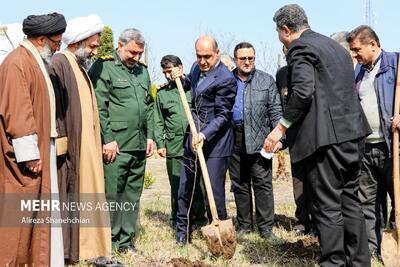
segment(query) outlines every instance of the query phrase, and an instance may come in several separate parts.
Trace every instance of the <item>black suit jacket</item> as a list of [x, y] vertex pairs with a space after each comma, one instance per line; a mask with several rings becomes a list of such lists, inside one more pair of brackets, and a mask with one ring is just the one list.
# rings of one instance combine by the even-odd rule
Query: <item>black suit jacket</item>
[[[201, 72], [199, 68], [198, 64], [194, 64], [190, 72], [186, 77], [184, 82], [185, 90], [191, 90], [192, 104], [192, 114], [198, 131], [202, 132], [206, 138], [203, 148], [206, 157], [224, 157], [231, 156], [233, 147], [234, 137], [232, 121], [232, 110], [235, 100], [237, 88], [236, 80], [232, 73], [220, 61], [215, 67], [207, 73], [205, 78], [198, 84]], [[185, 155], [192, 154], [191, 139], [191, 135], [187, 134], [185, 137]]]
[[291, 161], [295, 162], [304, 159], [312, 154], [319, 148], [327, 145], [340, 143], [364, 137], [371, 132], [366, 117], [358, 100], [355, 88], [353, 65], [349, 53], [334, 40], [307, 29], [299, 38], [291, 43], [287, 56], [289, 69], [289, 99], [283, 117], [287, 120], [294, 123], [288, 130], [288, 134], [294, 138], [290, 145]]

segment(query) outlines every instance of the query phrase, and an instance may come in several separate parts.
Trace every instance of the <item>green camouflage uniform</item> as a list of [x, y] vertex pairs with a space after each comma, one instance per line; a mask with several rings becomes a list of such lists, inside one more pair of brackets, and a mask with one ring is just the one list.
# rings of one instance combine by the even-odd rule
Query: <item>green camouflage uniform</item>
[[[158, 90], [155, 101], [154, 120], [154, 132], [157, 149], [166, 148], [167, 155], [166, 162], [168, 175], [171, 188], [171, 215], [170, 222], [172, 227], [176, 226], [177, 203], [180, 175], [183, 160], [183, 141], [185, 132], [187, 128], [187, 121], [176, 84], [173, 81], [162, 85]], [[192, 206], [192, 214], [193, 220], [199, 227], [207, 222], [205, 215], [204, 194], [204, 187], [201, 185], [196, 192]], [[190, 92], [186, 92], [187, 101], [190, 102]]]
[[103, 145], [116, 140], [120, 152], [113, 163], [104, 165], [105, 175], [105, 184], [108, 201], [121, 201], [133, 203], [135, 207], [133, 211], [117, 211], [111, 212], [112, 239], [114, 249], [123, 249], [130, 245], [136, 231], [136, 224], [139, 212], [139, 202], [143, 187], [146, 158], [147, 139], [153, 139], [153, 108], [154, 102], [151, 92], [151, 83], [147, 68], [143, 63], [138, 64], [130, 70], [123, 64], [115, 49], [113, 55], [99, 58], [90, 69], [89, 74], [95, 88], [96, 95], [100, 118]]

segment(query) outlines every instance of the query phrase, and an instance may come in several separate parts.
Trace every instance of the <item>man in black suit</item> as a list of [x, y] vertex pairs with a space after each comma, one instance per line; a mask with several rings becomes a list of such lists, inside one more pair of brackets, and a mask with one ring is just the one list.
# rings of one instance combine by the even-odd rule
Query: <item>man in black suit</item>
[[289, 84], [289, 98], [286, 109], [280, 122], [265, 140], [264, 146], [267, 151], [272, 151], [287, 129], [290, 149], [291, 160], [305, 168], [305, 177], [310, 185], [313, 214], [319, 234], [321, 249], [320, 266], [370, 266], [370, 261], [364, 221], [360, 202], [358, 198], [360, 165], [364, 148], [364, 139], [371, 131], [358, 99], [354, 84], [353, 64], [349, 53], [334, 40], [310, 30], [306, 14], [300, 6], [293, 4], [280, 8], [274, 16], [280, 41], [288, 48]]
[[[293, 188], [293, 194], [296, 206], [295, 215], [297, 220], [295, 225], [293, 229], [296, 235], [301, 235], [308, 234], [312, 236], [317, 236], [315, 228], [311, 219], [311, 204], [310, 195], [308, 192], [308, 186], [307, 182], [304, 177], [305, 175], [303, 166], [300, 164], [295, 164], [291, 161], [291, 169]], [[288, 65], [285, 65], [278, 70], [276, 74], [276, 83], [278, 90], [280, 93], [283, 110], [285, 110], [289, 95], [288, 94]], [[286, 58], [288, 52], [287, 48], [283, 45], [283, 52]], [[286, 140], [284, 146], [285, 146], [292, 140]]]

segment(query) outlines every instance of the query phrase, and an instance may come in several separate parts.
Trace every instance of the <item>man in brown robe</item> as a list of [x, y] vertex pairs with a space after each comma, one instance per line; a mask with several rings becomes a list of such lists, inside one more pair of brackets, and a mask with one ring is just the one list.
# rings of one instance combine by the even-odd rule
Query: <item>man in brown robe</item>
[[[14, 205], [8, 205], [13, 197], [17, 195], [22, 198], [29, 195], [39, 200], [49, 199], [49, 193], [57, 192], [57, 175], [55, 163], [55, 138], [57, 134], [55, 124], [55, 104], [53, 88], [47, 71], [46, 66], [54, 52], [60, 49], [61, 37], [67, 25], [63, 15], [55, 13], [41, 16], [30, 15], [23, 21], [23, 30], [27, 37], [14, 51], [9, 54], [0, 67], [0, 194], [1, 198], [0, 203], [0, 266], [18, 266], [26, 264], [30, 266], [63, 266], [63, 262], [58, 259], [63, 256], [59, 244], [62, 238], [60, 231], [48, 223], [44, 225], [33, 223], [7, 225], [7, 220], [18, 216]], [[46, 218], [54, 213], [41, 208], [38, 212], [30, 211], [29, 216], [33, 218]]]
[[[99, 118], [94, 90], [86, 71], [90, 67], [91, 59], [97, 52], [100, 40], [100, 35], [104, 26], [97, 14], [85, 17], [79, 17], [68, 21], [66, 31], [63, 36], [63, 40], [68, 46], [64, 51], [54, 56], [52, 66], [52, 79], [54, 84], [57, 104], [57, 127], [60, 143], [66, 143], [65, 150], [58, 153], [58, 168], [60, 196], [63, 201], [80, 201], [80, 203], [90, 202], [94, 205], [105, 202], [104, 175], [102, 165], [102, 146], [101, 142]], [[70, 224], [63, 225], [64, 243], [64, 253], [66, 262], [71, 263], [81, 260], [92, 259], [102, 256], [111, 256], [111, 232], [108, 212], [88, 213], [82, 212], [73, 212], [64, 212], [63, 217], [91, 218], [89, 224], [84, 227], [76, 227], [80, 224]]]

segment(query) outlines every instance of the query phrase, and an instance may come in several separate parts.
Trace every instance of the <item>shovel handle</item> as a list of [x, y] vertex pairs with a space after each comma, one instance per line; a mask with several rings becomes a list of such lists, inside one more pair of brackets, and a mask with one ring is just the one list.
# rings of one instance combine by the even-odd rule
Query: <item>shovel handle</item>
[[[205, 186], [212, 217], [213, 222], [218, 222], [218, 215], [212, 189], [208, 172], [204, 155], [202, 147], [198, 147], [197, 150], [198, 158], [199, 160]], [[197, 136], [197, 131], [190, 108], [187, 101], [186, 97], [180, 78], [175, 79], [175, 80], [184, 109], [189, 125], [191, 132], [193, 136]]]
[[[394, 196], [395, 216], [395, 220], [397, 237], [397, 241], [399, 252], [400, 250], [400, 209], [399, 174], [399, 132], [397, 128], [393, 131], [393, 178]], [[394, 108], [394, 112], [393, 116], [398, 115], [400, 110], [400, 56], [398, 59], [397, 75], [395, 93]]]

